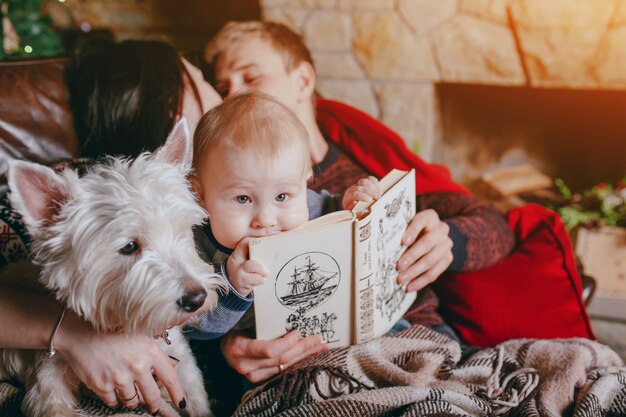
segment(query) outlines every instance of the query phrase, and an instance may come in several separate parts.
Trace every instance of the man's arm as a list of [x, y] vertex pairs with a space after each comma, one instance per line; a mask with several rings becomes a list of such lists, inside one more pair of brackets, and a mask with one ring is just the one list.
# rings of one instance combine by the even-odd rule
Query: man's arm
[[505, 257], [513, 248], [515, 241], [514, 236], [505, 219], [493, 205], [485, 202], [481, 202], [461, 194], [453, 193], [431, 193], [417, 196], [417, 211], [429, 208], [435, 210], [443, 221], [450, 227], [449, 236], [453, 242], [453, 261], [448, 270], [457, 271], [468, 271], [481, 269], [493, 265]]

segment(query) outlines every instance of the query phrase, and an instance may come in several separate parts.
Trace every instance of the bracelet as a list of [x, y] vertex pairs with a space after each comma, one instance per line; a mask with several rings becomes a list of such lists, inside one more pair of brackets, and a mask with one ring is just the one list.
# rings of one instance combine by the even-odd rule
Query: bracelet
[[48, 358], [52, 358], [56, 353], [56, 350], [54, 344], [54, 339], [64, 317], [66, 309], [65, 310], [65, 306], [62, 310], [56, 323], [50, 338], [49, 346], [47, 350], [46, 354]]

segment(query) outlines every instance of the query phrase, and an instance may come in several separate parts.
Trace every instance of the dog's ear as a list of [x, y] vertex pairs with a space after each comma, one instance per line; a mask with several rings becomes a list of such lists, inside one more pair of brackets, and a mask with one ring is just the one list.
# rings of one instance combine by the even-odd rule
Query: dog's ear
[[182, 165], [186, 167], [191, 167], [192, 155], [193, 151], [192, 146], [192, 140], [186, 118], [183, 115], [176, 123], [167, 138], [164, 144], [156, 152], [156, 160], [177, 165]]
[[58, 211], [61, 203], [67, 200], [67, 192], [65, 184], [52, 168], [31, 162], [16, 160], [9, 160], [8, 180], [10, 191], [9, 199], [13, 208], [21, 214], [28, 229], [32, 232], [32, 228], [51, 220]]

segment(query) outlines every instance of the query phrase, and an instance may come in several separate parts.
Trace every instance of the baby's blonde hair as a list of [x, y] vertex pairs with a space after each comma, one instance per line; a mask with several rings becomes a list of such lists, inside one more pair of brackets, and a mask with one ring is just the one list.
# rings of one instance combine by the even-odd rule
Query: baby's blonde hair
[[253, 151], [263, 161], [272, 160], [278, 157], [283, 150], [295, 148], [301, 150], [303, 169], [308, 178], [312, 170], [307, 131], [298, 118], [286, 107], [270, 96], [262, 93], [250, 91], [235, 94], [226, 98], [223, 102], [206, 113], [200, 120], [195, 130], [193, 144], [193, 167], [197, 170], [202, 161], [211, 152], [232, 152], [236, 153]]
[[236, 47], [235, 42], [242, 40], [259, 39], [266, 41], [280, 54], [285, 65], [287, 72], [291, 71], [302, 62], [307, 62], [314, 66], [312, 57], [301, 36], [296, 33], [286, 26], [280, 23], [268, 21], [231, 21], [226, 24], [212, 39], [206, 47], [204, 57], [208, 64], [213, 68], [220, 54], [228, 48], [234, 46]]

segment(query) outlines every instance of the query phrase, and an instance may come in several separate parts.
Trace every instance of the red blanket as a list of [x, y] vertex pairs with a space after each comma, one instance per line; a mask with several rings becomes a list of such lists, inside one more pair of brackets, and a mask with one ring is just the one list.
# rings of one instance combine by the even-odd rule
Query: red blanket
[[[508, 216], [510, 226], [517, 238], [517, 244], [512, 253], [499, 263], [489, 268], [468, 273], [447, 273], [437, 281], [435, 287], [440, 297], [440, 311], [446, 321], [456, 329], [466, 342], [473, 345], [490, 346], [514, 338], [594, 337], [584, 305], [581, 300], [581, 278], [575, 266], [575, 260], [568, 234], [557, 214], [538, 205], [525, 205], [510, 212]], [[416, 194], [436, 192], [455, 192], [471, 195], [467, 190], [453, 181], [445, 167], [425, 162], [407, 148], [401, 137], [378, 121], [363, 112], [341, 103], [321, 98], [317, 101], [318, 123], [325, 137], [334, 142], [373, 175], [381, 177], [394, 168], [405, 169], [416, 168]]]
[[381, 178], [393, 168], [407, 170], [414, 168], [416, 172], [416, 193], [420, 194], [436, 192], [453, 192], [471, 195], [469, 191], [452, 180], [447, 168], [441, 165], [426, 163], [408, 148], [401, 137], [383, 124], [360, 110], [332, 100], [318, 98], [317, 105], [317, 122], [326, 138], [334, 142], [364, 168], [376, 177]]

